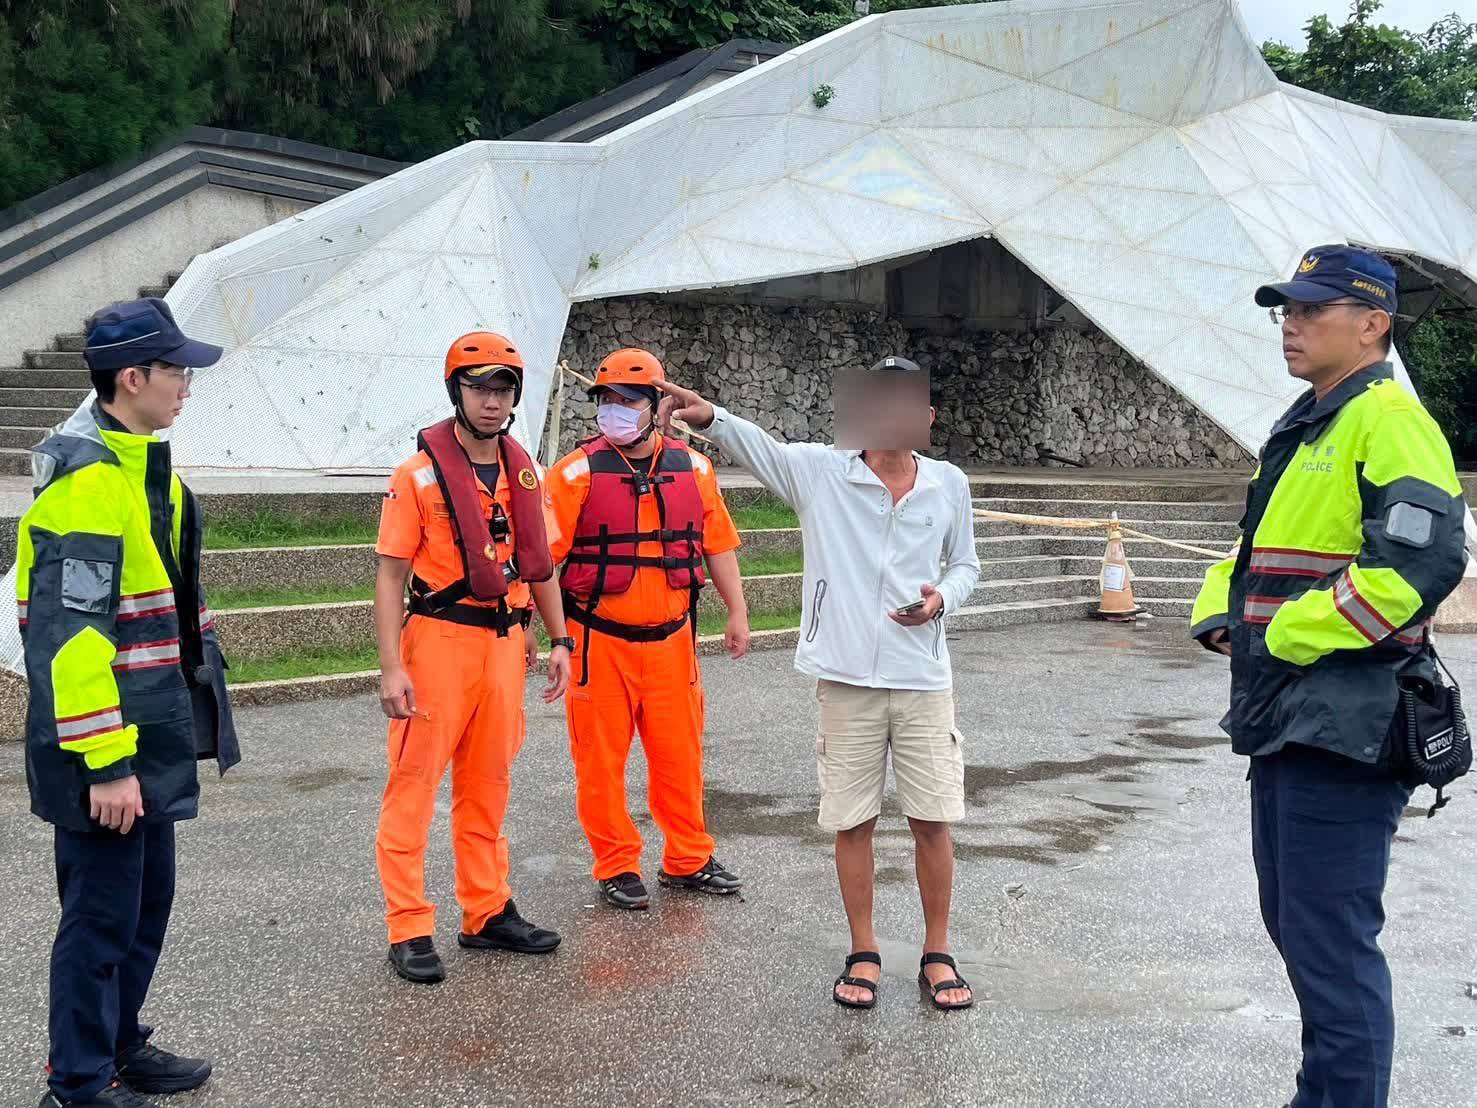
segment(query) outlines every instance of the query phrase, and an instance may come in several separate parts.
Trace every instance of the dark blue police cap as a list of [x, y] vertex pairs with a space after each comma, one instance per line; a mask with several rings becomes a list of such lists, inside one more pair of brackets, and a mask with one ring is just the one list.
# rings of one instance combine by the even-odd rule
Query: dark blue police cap
[[222, 347], [190, 339], [178, 327], [168, 306], [163, 299], [149, 299], [113, 303], [95, 313], [87, 322], [84, 355], [88, 368], [96, 370], [112, 370], [135, 366], [145, 366], [156, 359], [178, 367], [199, 368], [213, 365], [222, 355]]
[[1288, 282], [1263, 286], [1257, 289], [1254, 300], [1262, 307], [1273, 307], [1287, 302], [1320, 303], [1348, 296], [1394, 315], [1398, 304], [1396, 272], [1391, 264], [1377, 254], [1343, 244], [1314, 247], [1303, 256], [1294, 279]]

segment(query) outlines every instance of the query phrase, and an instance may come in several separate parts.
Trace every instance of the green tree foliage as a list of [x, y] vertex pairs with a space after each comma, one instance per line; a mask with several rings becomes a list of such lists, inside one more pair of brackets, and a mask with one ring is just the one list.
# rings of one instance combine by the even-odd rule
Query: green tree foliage
[[404, 160], [420, 160], [475, 138], [496, 138], [597, 92], [615, 82], [598, 44], [582, 34], [582, 21], [593, 17], [592, 0], [234, 0], [236, 15], [228, 47], [223, 118], [227, 125]]
[[190, 125], [210, 118], [215, 100], [214, 65], [225, 39], [228, 20], [225, 0], [0, 0], [0, 207], [9, 206], [74, 175], [127, 158]]
[[[1324, 16], [1315, 17], [1306, 27], [1306, 47], [1299, 51], [1275, 42], [1264, 45], [1263, 54], [1280, 80], [1388, 113], [1465, 120], [1477, 119], [1477, 23], [1466, 23], [1454, 14], [1419, 35], [1376, 22], [1380, 0], [1354, 0], [1347, 22], [1336, 26]], [[1447, 296], [1398, 342], [1398, 348], [1426, 404], [1447, 435], [1460, 466], [1477, 468], [1477, 311]]]

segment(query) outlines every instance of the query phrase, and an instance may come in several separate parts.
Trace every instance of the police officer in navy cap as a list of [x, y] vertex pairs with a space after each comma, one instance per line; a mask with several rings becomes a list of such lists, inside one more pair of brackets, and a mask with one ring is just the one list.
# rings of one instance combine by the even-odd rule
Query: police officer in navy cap
[[185, 336], [162, 299], [114, 303], [89, 319], [84, 354], [97, 395], [33, 452], [38, 495], [19, 523], [16, 586], [29, 692], [26, 764], [32, 812], [54, 827], [54, 858], [62, 913], [51, 955], [48, 1086], [41, 1108], [143, 1108], [142, 1095], [190, 1091], [212, 1073], [208, 1061], [176, 1055], [156, 1044], [140, 1016], [164, 942], [175, 890], [175, 824], [198, 813], [197, 761], [213, 758], [222, 773], [240, 758], [224, 681], [224, 662], [199, 578], [203, 523], [196, 499], [172, 471], [168, 443], [158, 437], [182, 412], [194, 370], [217, 362], [222, 348]]
[[1414, 782], [1398, 756], [1400, 680], [1436, 678], [1427, 623], [1463, 575], [1465, 506], [1447, 442], [1417, 397], [1396, 379], [1389, 357], [1397, 297], [1396, 273], [1385, 258], [1337, 243], [1308, 250], [1291, 280], [1258, 288], [1255, 298], [1279, 328], [1289, 374], [1310, 386], [1273, 426], [1252, 479], [1238, 548], [1209, 570], [1193, 611], [1191, 634], [1208, 648], [1231, 657], [1230, 709], [1222, 721], [1236, 751], [1250, 760], [1252, 843], [1263, 922], [1285, 965], [1302, 1016], [1301, 1061], [1292, 1108], [1384, 1108], [1390, 1085], [1395, 1029], [1390, 972], [1377, 940], [1384, 922], [1383, 896], [1393, 839]]

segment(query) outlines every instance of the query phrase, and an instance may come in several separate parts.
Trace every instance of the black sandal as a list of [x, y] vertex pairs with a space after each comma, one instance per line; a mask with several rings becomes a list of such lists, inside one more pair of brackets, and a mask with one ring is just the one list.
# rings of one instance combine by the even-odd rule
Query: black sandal
[[[971, 1007], [974, 1002], [972, 988], [958, 972], [956, 962], [950, 955], [939, 952], [924, 953], [920, 962], [919, 981], [920, 988], [927, 994], [931, 1003], [935, 1009], [942, 1011], [962, 1010]], [[935, 985], [928, 979], [924, 967], [931, 964], [945, 965], [955, 971], [953, 979]], [[950, 1004], [943, 1003], [938, 998], [938, 993], [957, 989], [970, 990], [970, 997], [966, 1002]]]
[[[852, 976], [844, 972], [836, 980], [833, 986], [833, 1000], [841, 1006], [858, 1009], [870, 1009], [875, 1006], [880, 990], [880, 982]], [[845, 960], [845, 969], [850, 970], [853, 965], [860, 963], [873, 964], [879, 967], [879, 974], [882, 963], [880, 953], [872, 951], [861, 951], [848, 955]], [[868, 989], [871, 993], [870, 999], [864, 1002], [853, 1001], [845, 999], [837, 991], [841, 985]]]

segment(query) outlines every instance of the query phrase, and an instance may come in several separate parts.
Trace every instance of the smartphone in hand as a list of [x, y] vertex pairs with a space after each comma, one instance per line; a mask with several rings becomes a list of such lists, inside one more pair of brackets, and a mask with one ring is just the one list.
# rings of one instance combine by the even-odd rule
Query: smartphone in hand
[[898, 616], [907, 616], [915, 614], [921, 611], [926, 606], [926, 600], [920, 598], [920, 600], [900, 608], [895, 611]]

